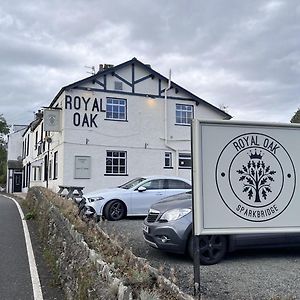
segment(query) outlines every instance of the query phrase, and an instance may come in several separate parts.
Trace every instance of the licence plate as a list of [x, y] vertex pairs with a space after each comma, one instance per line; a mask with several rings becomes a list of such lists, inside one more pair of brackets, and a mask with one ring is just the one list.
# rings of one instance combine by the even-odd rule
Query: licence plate
[[143, 224], [143, 231], [146, 231], [144, 232], [149, 233], [149, 227], [147, 225]]

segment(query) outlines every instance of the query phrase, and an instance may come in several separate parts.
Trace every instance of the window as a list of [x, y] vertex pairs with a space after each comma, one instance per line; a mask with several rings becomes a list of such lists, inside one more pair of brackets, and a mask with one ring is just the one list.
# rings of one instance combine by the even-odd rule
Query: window
[[180, 104], [176, 104], [176, 124], [185, 125], [190, 125], [193, 118], [193, 106], [191, 105]]
[[127, 155], [126, 151], [107, 151], [106, 158], [106, 174], [111, 174], [120, 175], [127, 174]]
[[127, 100], [124, 99], [108, 98], [106, 104], [106, 119], [115, 120], [127, 120]]
[[41, 143], [43, 140], [43, 122], [41, 125], [40, 138]]
[[179, 168], [191, 168], [191, 154], [187, 153], [179, 153]]
[[49, 162], [49, 179], [52, 179], [52, 166], [53, 162], [51, 159]]
[[37, 149], [38, 143], [38, 131], [36, 131], [35, 136], [35, 151]]
[[36, 181], [37, 179], [37, 167], [35, 167], [33, 168], [34, 172], [34, 176], [33, 180]]
[[142, 185], [144, 187], [148, 190], [151, 190], [164, 189], [164, 179], [158, 179], [156, 180], [151, 180], [147, 182]]
[[48, 155], [45, 155], [44, 158], [44, 181], [48, 181]]
[[87, 179], [91, 178], [91, 157], [89, 156], [75, 156], [75, 178], [78, 179]]
[[169, 189], [191, 189], [191, 185], [190, 185], [187, 183], [183, 181], [179, 180], [167, 179], [167, 184], [166, 188]]
[[115, 90], [123, 90], [123, 86], [121, 81], [116, 81], [115, 80], [114, 85]]
[[27, 157], [29, 155], [30, 143], [29, 145], [30, 138], [28, 134], [27, 139], [27, 146], [26, 153]]
[[58, 152], [57, 150], [54, 154], [53, 165], [54, 170], [53, 179], [57, 179], [58, 173]]
[[172, 168], [172, 153], [170, 152], [165, 152], [165, 166], [163, 167], [168, 168]]

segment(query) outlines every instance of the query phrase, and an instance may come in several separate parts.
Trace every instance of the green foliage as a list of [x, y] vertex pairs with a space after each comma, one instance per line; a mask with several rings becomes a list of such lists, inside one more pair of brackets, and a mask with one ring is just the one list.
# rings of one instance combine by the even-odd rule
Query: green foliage
[[7, 156], [6, 143], [4, 139], [4, 136], [9, 133], [9, 127], [5, 119], [1, 113], [0, 115], [0, 185], [4, 185], [6, 182], [6, 178], [7, 160]]
[[290, 122], [293, 123], [300, 123], [300, 108], [298, 108], [297, 113], [296, 111], [294, 115], [291, 119]]
[[31, 220], [36, 218], [36, 212], [35, 211], [31, 211], [27, 213], [26, 213], [25, 217], [24, 215], [25, 220]]

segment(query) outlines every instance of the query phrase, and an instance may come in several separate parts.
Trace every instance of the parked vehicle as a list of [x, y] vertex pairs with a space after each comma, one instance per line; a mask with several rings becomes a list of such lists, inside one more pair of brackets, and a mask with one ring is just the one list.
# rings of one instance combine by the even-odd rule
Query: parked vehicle
[[[174, 196], [152, 205], [144, 222], [143, 227], [144, 240], [152, 247], [169, 252], [184, 254], [188, 254], [193, 258], [192, 219], [192, 197], [191, 192], [188, 192]], [[239, 249], [262, 248], [268, 248], [294, 246], [300, 246], [300, 233], [282, 233], [256, 234], [217, 235], [204, 235], [200, 237], [200, 263], [206, 265], [216, 264], [223, 259], [227, 252], [231, 252]]]
[[97, 222], [102, 215], [109, 220], [119, 220], [127, 216], [141, 216], [146, 215], [150, 206], [154, 203], [159, 201], [168, 196], [174, 195], [191, 190], [191, 181], [182, 178], [169, 176], [146, 176], [136, 178], [116, 188], [107, 189], [103, 189], [83, 195], [83, 199], [85, 203], [86, 210], [85, 214], [88, 216], [93, 216]]

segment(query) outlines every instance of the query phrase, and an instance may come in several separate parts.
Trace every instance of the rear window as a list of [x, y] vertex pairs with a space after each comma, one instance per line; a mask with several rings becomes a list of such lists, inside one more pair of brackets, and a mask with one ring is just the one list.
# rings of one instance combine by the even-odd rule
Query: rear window
[[166, 189], [191, 189], [191, 185], [183, 181], [179, 180], [168, 179], [167, 181], [166, 179]]

